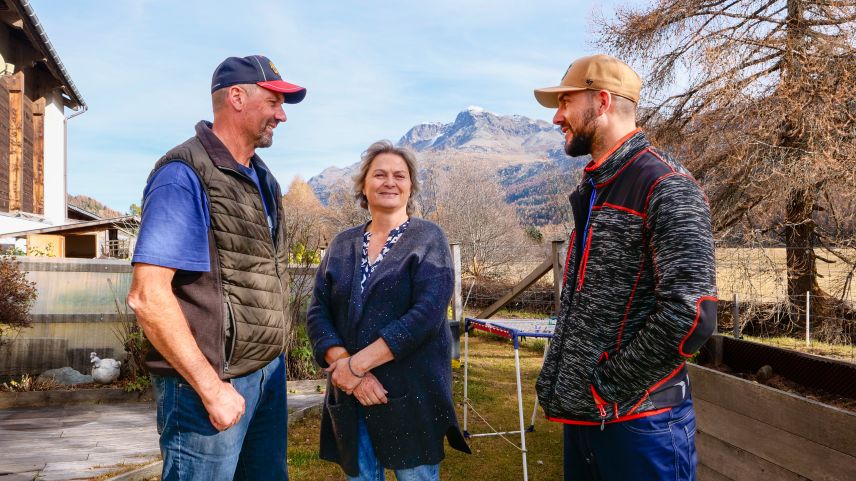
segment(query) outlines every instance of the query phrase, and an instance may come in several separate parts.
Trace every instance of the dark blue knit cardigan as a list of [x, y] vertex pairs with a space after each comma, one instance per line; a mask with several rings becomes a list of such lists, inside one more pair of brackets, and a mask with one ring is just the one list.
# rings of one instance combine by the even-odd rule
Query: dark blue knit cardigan
[[[401, 469], [440, 462], [444, 458], [443, 438], [448, 436], [451, 447], [470, 452], [460, 432], [452, 403], [451, 382], [450, 335], [446, 314], [453, 287], [452, 263], [446, 238], [438, 225], [413, 217], [408, 229], [384, 258], [360, 292], [360, 265], [364, 225], [343, 231], [333, 239], [317, 272], [307, 326], [315, 357], [320, 365], [327, 366], [323, 356], [332, 346], [344, 346], [352, 355], [382, 337], [394, 355], [394, 360], [376, 368], [372, 372], [387, 390], [388, 404], [363, 408], [370, 437], [378, 459], [385, 468]], [[340, 464], [348, 475], [358, 475], [356, 432], [359, 401], [332, 386], [328, 379], [326, 398], [322, 415], [320, 457]]]

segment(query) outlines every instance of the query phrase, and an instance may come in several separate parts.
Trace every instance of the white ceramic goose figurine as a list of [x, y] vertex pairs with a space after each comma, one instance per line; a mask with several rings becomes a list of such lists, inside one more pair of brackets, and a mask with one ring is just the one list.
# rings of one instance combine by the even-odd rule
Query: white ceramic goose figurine
[[121, 362], [115, 360], [111, 358], [100, 359], [95, 352], [91, 352], [90, 355], [91, 362], [93, 365], [92, 372], [92, 376], [96, 382], [103, 384], [109, 384], [115, 381], [120, 376], [120, 368]]

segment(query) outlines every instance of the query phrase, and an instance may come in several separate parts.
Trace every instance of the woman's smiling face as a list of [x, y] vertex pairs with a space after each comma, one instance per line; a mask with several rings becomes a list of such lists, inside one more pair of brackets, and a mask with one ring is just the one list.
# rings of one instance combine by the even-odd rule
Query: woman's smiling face
[[390, 153], [380, 153], [371, 163], [365, 181], [363, 192], [366, 197], [370, 211], [385, 211], [391, 213], [406, 209], [411, 192], [411, 179], [409, 170], [405, 161], [401, 156]]

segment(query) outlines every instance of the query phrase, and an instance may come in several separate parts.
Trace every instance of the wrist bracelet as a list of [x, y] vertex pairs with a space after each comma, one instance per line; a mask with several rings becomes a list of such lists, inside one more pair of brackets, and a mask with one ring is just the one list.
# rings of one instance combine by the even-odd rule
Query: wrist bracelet
[[365, 374], [364, 372], [362, 375], [357, 374], [353, 369], [351, 365], [351, 361], [352, 357], [348, 357], [348, 362], [347, 360], [348, 367], [352, 375], [358, 378], [364, 378]]

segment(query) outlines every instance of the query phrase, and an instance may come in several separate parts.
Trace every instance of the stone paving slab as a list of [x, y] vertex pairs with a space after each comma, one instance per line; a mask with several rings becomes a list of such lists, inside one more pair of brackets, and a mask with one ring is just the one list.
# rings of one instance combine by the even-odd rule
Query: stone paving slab
[[[158, 436], [156, 429], [156, 410], [153, 402], [128, 402], [115, 404], [96, 404], [0, 409], [0, 481], [20, 481], [37, 479], [41, 481], [88, 479], [114, 472], [123, 465], [144, 463], [159, 458]], [[288, 383], [289, 423], [307, 410], [321, 405], [325, 381], [297, 381]]]

